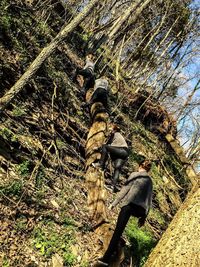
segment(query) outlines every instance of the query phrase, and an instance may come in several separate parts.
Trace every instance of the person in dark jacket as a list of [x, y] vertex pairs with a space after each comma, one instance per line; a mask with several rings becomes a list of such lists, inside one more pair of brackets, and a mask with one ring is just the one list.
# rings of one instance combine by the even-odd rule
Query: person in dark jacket
[[94, 55], [90, 54], [86, 56], [86, 63], [84, 67], [82, 68], [77, 68], [73, 78], [73, 82], [74, 80], [75, 82], [77, 75], [82, 75], [84, 78], [84, 82], [83, 86], [81, 90], [81, 94], [84, 98], [89, 89], [94, 87], [95, 82], [95, 78], [94, 71], [95, 63], [93, 61], [93, 56]]
[[114, 202], [111, 204], [110, 209], [114, 208], [119, 202], [121, 205], [121, 210], [119, 214], [114, 232], [110, 242], [108, 248], [104, 254], [104, 256], [98, 261], [101, 266], [108, 266], [109, 260], [110, 262], [111, 257], [116, 250], [122, 234], [129, 220], [130, 216], [134, 216], [139, 218], [138, 223], [140, 227], [144, 225], [145, 221], [150, 209], [152, 200], [152, 192], [153, 188], [152, 181], [148, 173], [151, 168], [151, 162], [148, 160], [144, 160], [139, 166], [138, 172], [133, 172], [126, 181], [125, 185], [118, 194]]
[[116, 125], [112, 125], [112, 131], [109, 139], [107, 143], [102, 146], [102, 152], [101, 157], [99, 163], [94, 163], [93, 166], [96, 167], [100, 167], [103, 171], [105, 168], [105, 164], [108, 158], [109, 153], [114, 166], [114, 171], [112, 179], [113, 183], [113, 192], [117, 192], [117, 187], [116, 187], [119, 177], [121, 170], [127, 159], [129, 155], [129, 149], [127, 144], [124, 138], [120, 132], [120, 128]]
[[106, 77], [104, 76], [100, 78], [95, 80], [94, 90], [90, 100], [89, 102], [83, 105], [83, 107], [89, 107], [96, 102], [101, 102], [104, 106], [108, 113], [108, 81]]

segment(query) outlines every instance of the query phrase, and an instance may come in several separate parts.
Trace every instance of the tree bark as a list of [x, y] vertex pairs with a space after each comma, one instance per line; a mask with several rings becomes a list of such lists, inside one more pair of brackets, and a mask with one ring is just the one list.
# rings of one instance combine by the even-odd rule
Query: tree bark
[[200, 227], [200, 191], [199, 184], [196, 184], [191, 192], [175, 216], [164, 234], [155, 248], [150, 255], [147, 261], [144, 266], [147, 267], [159, 267], [163, 266], [168, 267], [195, 267], [199, 266], [200, 262], [200, 241], [199, 237]]
[[175, 153], [179, 158], [181, 162], [185, 167], [186, 173], [191, 182], [193, 186], [198, 182], [198, 178], [197, 175], [189, 161], [185, 155], [183, 149], [178, 142], [171, 134], [167, 134], [165, 137], [166, 139], [169, 143], [173, 149]]
[[77, 15], [70, 23], [63, 28], [51, 42], [49, 45], [42, 49], [40, 53], [28, 68], [27, 70], [21, 77], [8, 92], [6, 92], [4, 96], [0, 99], [0, 111], [4, 110], [5, 108], [13, 99], [24, 87], [27, 84], [47, 58], [54, 52], [59, 44], [66, 38], [69, 33], [75, 29], [78, 24], [80, 24], [91, 11], [95, 5], [95, 4], [99, 2], [98, 0], [93, 0], [89, 2], [89, 3], [82, 12]]
[[106, 140], [107, 128], [107, 124], [108, 116], [102, 104], [100, 103], [94, 103], [91, 109], [91, 115], [93, 122], [91, 126], [87, 137], [87, 141], [85, 150], [86, 154], [86, 179], [88, 190], [88, 203], [92, 218], [94, 219], [96, 224], [100, 224], [106, 220], [105, 199], [106, 198], [104, 186], [104, 173], [99, 169], [92, 167], [92, 163], [99, 160], [101, 155], [100, 150], [102, 146]]
[[[99, 235], [99, 239], [96, 243], [100, 244], [98, 250], [102, 255], [107, 248], [113, 232], [110, 228], [110, 224], [107, 220], [106, 205], [106, 191], [104, 187], [104, 172], [99, 169], [92, 166], [92, 163], [99, 160], [101, 155], [100, 153], [102, 145], [105, 144], [107, 136], [108, 120], [108, 115], [105, 108], [102, 103], [98, 102], [93, 104], [90, 111], [91, 115], [92, 124], [88, 133], [86, 145], [85, 149], [86, 157], [86, 165], [85, 163], [86, 171], [85, 178], [86, 180], [88, 196], [88, 205], [91, 219], [92, 219], [95, 231], [95, 234]], [[118, 255], [116, 255], [115, 260], [111, 265], [113, 267], [119, 267], [120, 263], [123, 259], [123, 249], [119, 248]], [[91, 96], [91, 92], [89, 91], [86, 96], [87, 102]], [[98, 266], [98, 264], [94, 264], [93, 266]]]

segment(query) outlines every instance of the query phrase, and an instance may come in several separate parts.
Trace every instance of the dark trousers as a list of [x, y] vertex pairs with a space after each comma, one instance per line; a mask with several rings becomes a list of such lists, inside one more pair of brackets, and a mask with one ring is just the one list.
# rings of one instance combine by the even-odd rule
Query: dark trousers
[[101, 168], [103, 169], [105, 168], [105, 164], [108, 158], [108, 153], [109, 153], [113, 162], [114, 166], [113, 182], [114, 185], [116, 185], [117, 181], [118, 181], [121, 169], [128, 158], [129, 152], [127, 147], [119, 147], [107, 145], [103, 145], [102, 150], [102, 152], [100, 162]]
[[103, 262], [108, 263], [111, 257], [116, 250], [117, 250], [120, 239], [127, 224], [129, 220], [130, 216], [134, 216], [139, 218], [145, 216], [145, 211], [142, 207], [132, 204], [130, 204], [123, 207], [122, 207], [117, 220], [116, 227], [114, 231], [113, 235], [109, 244], [108, 248], [104, 254], [103, 258], [102, 259]]
[[81, 90], [81, 94], [85, 97], [86, 94], [89, 89], [94, 87], [95, 82], [95, 78], [93, 73], [88, 69], [83, 69], [77, 68], [75, 76], [80, 75], [82, 75], [84, 77], [84, 81], [83, 86]]
[[108, 93], [106, 89], [102, 88], [97, 88], [92, 95], [92, 96], [88, 104], [91, 105], [96, 102], [101, 102], [103, 104], [105, 108], [108, 108]]

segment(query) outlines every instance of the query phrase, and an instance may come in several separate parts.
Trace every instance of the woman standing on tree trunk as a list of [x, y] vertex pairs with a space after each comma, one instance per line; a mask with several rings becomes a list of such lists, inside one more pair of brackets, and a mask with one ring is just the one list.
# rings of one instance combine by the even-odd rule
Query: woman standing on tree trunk
[[129, 154], [129, 149], [127, 144], [124, 138], [120, 132], [120, 128], [116, 125], [113, 125], [110, 137], [107, 143], [102, 146], [102, 152], [101, 157], [99, 163], [94, 163], [93, 166], [96, 167], [100, 167], [103, 171], [105, 168], [105, 164], [108, 158], [109, 153], [114, 166], [114, 173], [112, 178], [113, 186], [113, 192], [114, 192], [118, 191], [116, 186], [119, 179], [119, 176], [122, 168], [128, 158]]
[[153, 191], [152, 181], [148, 173], [151, 168], [151, 162], [148, 160], [144, 160], [139, 166], [138, 172], [133, 172], [129, 177], [124, 186], [118, 194], [114, 202], [111, 204], [110, 209], [113, 209], [117, 204], [121, 202], [121, 210], [119, 214], [114, 232], [107, 250], [104, 255], [98, 262], [101, 266], [109, 266], [108, 264], [110, 261], [112, 256], [115, 252], [120, 241], [121, 236], [128, 222], [130, 217], [133, 216], [139, 218], [138, 223], [140, 227], [144, 225], [145, 221], [150, 209], [152, 200], [152, 189]]
[[84, 67], [82, 68], [77, 68], [73, 77], [72, 79], [75, 83], [77, 75], [80, 75], [84, 77], [84, 81], [83, 86], [81, 90], [81, 94], [85, 99], [85, 96], [87, 92], [89, 89], [94, 87], [95, 82], [95, 78], [94, 71], [95, 63], [93, 61], [93, 56], [94, 55], [90, 54], [86, 56], [86, 63]]

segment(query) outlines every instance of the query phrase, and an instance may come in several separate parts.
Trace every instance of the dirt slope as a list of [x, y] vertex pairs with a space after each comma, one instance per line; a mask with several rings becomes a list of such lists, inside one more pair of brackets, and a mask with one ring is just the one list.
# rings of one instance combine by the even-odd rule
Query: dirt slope
[[[90, 115], [81, 108], [82, 99], [78, 98], [79, 85], [71, 82], [70, 78], [76, 64], [82, 64], [83, 56], [80, 51], [84, 41], [81, 29], [77, 29], [44, 65], [31, 82], [0, 117], [0, 256], [0, 266], [52, 266], [52, 257], [58, 254], [62, 259], [65, 266], [89, 266], [92, 261], [103, 252], [96, 249], [101, 245], [101, 237], [94, 235], [92, 222], [88, 216], [87, 197], [84, 177], [85, 154], [84, 150], [87, 133], [90, 126]], [[121, 176], [121, 184], [131, 170], [135, 170], [140, 157], [145, 155], [155, 160], [152, 169], [152, 176], [154, 184], [154, 192], [153, 207], [145, 228], [140, 230], [135, 226], [135, 222], [131, 221], [126, 233], [127, 247], [126, 252], [127, 258], [123, 265], [127, 267], [131, 256], [142, 265], [151, 249], [159, 238], [185, 197], [190, 185], [182, 165], [157, 126], [163, 128], [159, 118], [155, 120], [156, 112], [146, 114], [151, 120], [145, 120], [141, 115], [134, 119], [135, 109], [140, 101], [133, 97], [134, 103], [130, 101], [130, 92], [124, 93], [123, 87], [117, 96], [111, 93], [110, 104], [112, 108], [114, 120], [119, 123], [129, 143], [132, 147], [132, 152]], [[1, 17], [0, 26], [1, 33], [0, 40], [0, 83], [1, 87], [0, 96], [14, 84], [43, 46], [49, 42], [59, 29], [63, 22], [62, 11], [56, 5], [50, 8], [47, 21], [45, 11], [45, 6], [24, 4], [19, 1], [8, 1], [2, 0], [0, 6], [0, 13]], [[117, 210], [109, 214], [113, 226], [117, 215]], [[108, 205], [115, 196], [108, 191], [107, 199]], [[110, 164], [105, 174], [109, 181], [110, 175]], [[114, 92], [114, 81], [110, 80], [111, 86]], [[124, 98], [121, 103], [120, 97], [123, 92]], [[136, 244], [135, 248], [133, 253], [131, 247]]]

